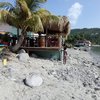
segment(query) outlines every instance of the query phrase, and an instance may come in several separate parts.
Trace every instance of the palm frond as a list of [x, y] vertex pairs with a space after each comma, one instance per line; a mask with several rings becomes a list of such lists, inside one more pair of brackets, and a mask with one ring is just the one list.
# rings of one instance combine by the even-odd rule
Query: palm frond
[[40, 17], [37, 15], [32, 15], [32, 17], [26, 20], [25, 19], [24, 25], [28, 26], [27, 32], [28, 31], [39, 32], [43, 32], [44, 31], [42, 23]]
[[1, 21], [4, 23], [6, 23], [12, 26], [19, 27], [19, 24], [22, 24], [18, 21], [20, 20], [15, 16], [14, 17], [13, 13], [10, 13], [10, 12], [6, 10], [3, 10], [0, 12], [1, 16]]
[[11, 3], [7, 2], [0, 2], [0, 9], [4, 9], [7, 10], [12, 11], [12, 9], [14, 9], [13, 5]]
[[25, 0], [25, 3], [26, 1], [28, 8], [32, 11], [36, 11], [39, 7], [40, 9], [40, 6], [41, 4], [46, 2], [48, 0]]
[[20, 12], [22, 16], [23, 20], [25, 18], [26, 20], [26, 18], [31, 16], [31, 13], [29, 8], [28, 7], [26, 2], [24, 1], [26, 0], [18, 0], [18, 2], [20, 9], [21, 12]]
[[33, 14], [35, 14], [39, 16], [40, 17], [43, 24], [43, 25], [47, 23], [48, 23], [49, 17], [47, 16], [51, 16], [51, 13], [48, 11], [42, 8], [43, 9], [40, 9]]
[[51, 14], [48, 10], [42, 8], [40, 9], [34, 13], [38, 15], [41, 17], [41, 18], [48, 15], [52, 15]]

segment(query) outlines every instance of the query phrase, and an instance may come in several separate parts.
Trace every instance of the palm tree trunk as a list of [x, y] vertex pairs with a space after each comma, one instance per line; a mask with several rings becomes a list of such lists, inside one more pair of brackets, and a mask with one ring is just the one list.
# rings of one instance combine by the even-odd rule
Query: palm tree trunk
[[18, 40], [17, 44], [14, 44], [16, 45], [12, 47], [11, 50], [13, 52], [17, 52], [21, 46], [24, 40], [27, 33], [26, 31], [25, 33], [24, 29], [21, 33], [21, 35]]

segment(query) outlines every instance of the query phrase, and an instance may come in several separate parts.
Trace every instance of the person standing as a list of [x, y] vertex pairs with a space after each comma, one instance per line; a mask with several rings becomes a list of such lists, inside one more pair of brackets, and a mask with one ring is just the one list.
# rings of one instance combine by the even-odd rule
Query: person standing
[[67, 46], [64, 46], [63, 55], [63, 64], [66, 64], [67, 58], [67, 50], [66, 52]]

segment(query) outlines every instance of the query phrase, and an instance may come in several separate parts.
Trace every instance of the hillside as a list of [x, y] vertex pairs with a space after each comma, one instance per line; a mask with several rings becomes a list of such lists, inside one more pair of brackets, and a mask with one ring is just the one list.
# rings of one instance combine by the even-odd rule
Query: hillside
[[72, 29], [67, 41], [67, 42], [72, 43], [73, 43], [77, 40], [80, 39], [81, 40], [86, 39], [91, 41], [93, 45], [94, 44], [99, 44], [100, 46], [100, 28], [93, 28], [87, 29], [89, 28], [84, 28], [82, 29]]

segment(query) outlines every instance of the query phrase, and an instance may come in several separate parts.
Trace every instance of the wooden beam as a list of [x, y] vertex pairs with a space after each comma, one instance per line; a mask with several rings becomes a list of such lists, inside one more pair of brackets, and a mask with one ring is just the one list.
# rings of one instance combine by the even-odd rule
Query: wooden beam
[[44, 50], [45, 51], [52, 50], [57, 51], [58, 49], [58, 51], [62, 49], [58, 47], [20, 47], [20, 49], [25, 49], [27, 51], [40, 51]]

